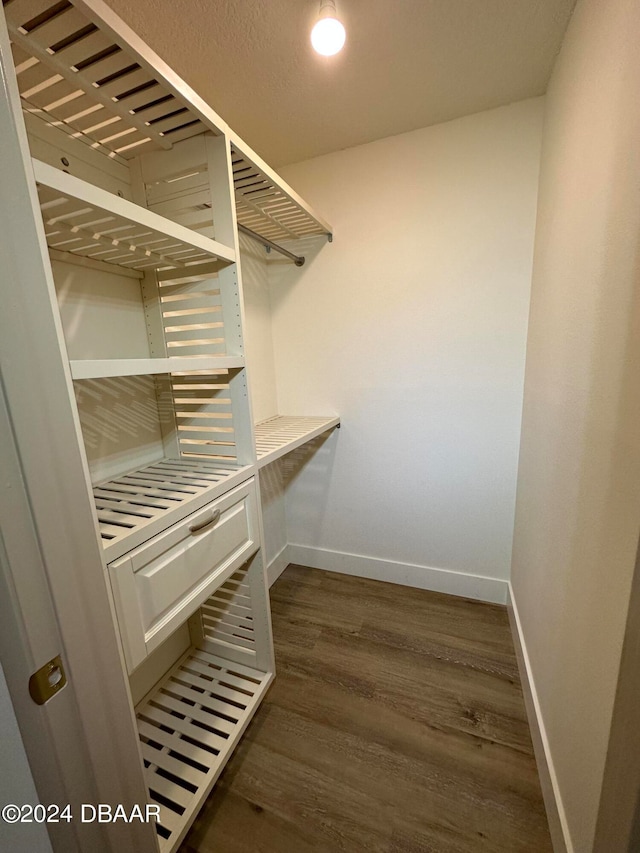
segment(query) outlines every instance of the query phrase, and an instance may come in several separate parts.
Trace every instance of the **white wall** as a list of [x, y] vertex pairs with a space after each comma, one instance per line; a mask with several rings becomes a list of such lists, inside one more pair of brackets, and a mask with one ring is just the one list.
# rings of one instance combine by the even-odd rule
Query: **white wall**
[[[263, 246], [241, 234], [240, 239], [241, 261], [245, 314], [245, 348], [254, 420], [260, 421], [278, 414], [268, 274], [267, 267], [267, 255]], [[281, 461], [277, 461], [263, 468], [260, 474], [260, 489], [265, 537], [266, 565], [275, 567], [274, 562], [283, 552], [287, 544], [287, 536], [283, 479]]]
[[640, 304], [640, 112], [637, 99], [640, 76], [640, 4], [635, 0], [580, 0], [555, 69], [547, 97], [534, 268], [514, 546], [512, 584], [549, 746], [548, 757], [555, 775], [569, 848], [581, 853], [591, 851], [640, 519]]
[[[295, 559], [484, 598], [504, 600], [511, 552], [525, 349], [543, 106], [540, 98], [303, 162], [281, 170], [285, 179], [325, 216], [336, 230], [333, 245], [307, 246], [307, 264], [301, 269], [282, 263], [269, 264], [279, 411], [288, 414], [341, 413], [343, 426], [305, 466], [289, 461], [287, 499], [289, 541], [303, 547], [291, 551]], [[336, 551], [357, 556], [336, 560]]]

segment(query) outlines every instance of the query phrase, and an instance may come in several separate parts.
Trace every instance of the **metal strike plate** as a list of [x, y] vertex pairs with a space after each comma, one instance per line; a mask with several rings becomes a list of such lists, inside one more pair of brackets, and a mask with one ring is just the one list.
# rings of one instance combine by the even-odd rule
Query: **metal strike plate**
[[50, 699], [64, 687], [66, 683], [66, 677], [60, 656], [57, 656], [48, 662], [32, 675], [29, 680], [29, 691], [32, 698], [37, 704], [42, 705]]

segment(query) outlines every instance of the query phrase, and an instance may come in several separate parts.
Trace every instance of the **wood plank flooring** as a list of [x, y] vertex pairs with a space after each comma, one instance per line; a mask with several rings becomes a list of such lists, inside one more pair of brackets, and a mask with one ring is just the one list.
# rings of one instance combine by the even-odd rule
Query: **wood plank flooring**
[[465, 853], [548, 853], [552, 852], [505, 607], [290, 565], [271, 590], [277, 669], [276, 681], [182, 846], [181, 853]]

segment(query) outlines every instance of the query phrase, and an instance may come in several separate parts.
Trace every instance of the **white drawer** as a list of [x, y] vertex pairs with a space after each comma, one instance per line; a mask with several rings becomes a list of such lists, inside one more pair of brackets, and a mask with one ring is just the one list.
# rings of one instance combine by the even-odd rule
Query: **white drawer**
[[258, 549], [257, 502], [255, 484], [253, 479], [204, 507], [108, 566], [118, 621], [129, 673], [134, 669], [205, 601], [217, 587], [221, 584]]

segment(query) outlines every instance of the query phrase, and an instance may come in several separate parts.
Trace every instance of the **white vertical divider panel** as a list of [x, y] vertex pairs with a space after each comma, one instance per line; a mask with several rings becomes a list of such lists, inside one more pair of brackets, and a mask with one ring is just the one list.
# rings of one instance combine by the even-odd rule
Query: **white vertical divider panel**
[[[153, 357], [168, 357], [163, 328], [162, 307], [159, 297], [156, 271], [145, 271], [141, 284], [141, 289], [145, 313], [145, 317], [150, 354]], [[166, 375], [159, 375], [154, 378], [158, 407], [160, 427], [165, 456], [175, 458], [180, 456], [177, 428], [170, 377]], [[136, 170], [132, 169], [132, 173], [136, 175]]]
[[175, 409], [174, 396], [170, 376], [165, 374], [154, 377], [154, 382], [158, 407], [159, 421], [165, 457], [177, 459], [180, 455]]
[[214, 227], [217, 241], [234, 248], [237, 258], [239, 252], [233, 184], [233, 177], [229, 142], [226, 136], [219, 136], [207, 135], [205, 139], [207, 164], [211, 191], [211, 201]]
[[[122, 803], [128, 808], [147, 800], [128, 687], [114, 625], [113, 604], [100, 549], [89, 477], [40, 212], [7, 31], [3, 20], [0, 24], [0, 68], [3, 90], [0, 96], [0, 142], [3, 154], [0, 166], [3, 197], [12, 203], [0, 205], [0, 262], [4, 273], [0, 279], [0, 361], [3, 387], [21, 469], [21, 479], [28, 497], [44, 570], [34, 564], [29, 567], [35, 587], [32, 603], [26, 599], [14, 602], [27, 609], [22, 614], [22, 649], [44, 651], [45, 619], [50, 639], [57, 627], [69, 684], [40, 709], [40, 721], [60, 722], [65, 700], [71, 703], [68, 720], [74, 719], [73, 705], [81, 722], [70, 744], [59, 728], [55, 745], [40, 743], [41, 750], [58, 758], [63, 784], [52, 801], [69, 800], [77, 815], [88, 794], [97, 802]], [[82, 848], [95, 851], [134, 850], [144, 853], [158, 850], [153, 825], [116, 823], [74, 826], [75, 831], [82, 831]], [[32, 756], [36, 785], [44, 796], [56, 769], [42, 771], [42, 761]], [[34, 738], [41, 738], [31, 714], [20, 719], [30, 758]], [[58, 626], [46, 606], [45, 584], [49, 590]], [[3, 527], [20, 523], [11, 509]], [[26, 692], [29, 673], [23, 671], [24, 684], [9, 687]], [[24, 566], [8, 564], [9, 580]], [[9, 673], [18, 653], [9, 654]], [[41, 667], [46, 658], [33, 661]]]
[[264, 547], [241, 567], [204, 603], [203, 608], [190, 618], [189, 625], [193, 645], [212, 654], [268, 674], [275, 674], [274, 654], [268, 591], [264, 558]]
[[[227, 292], [227, 297], [223, 296], [223, 310], [228, 318], [228, 332], [232, 346], [237, 347], [239, 352], [243, 352], [242, 331], [244, 324], [244, 305], [234, 193], [230, 144], [226, 135], [217, 136], [206, 135], [206, 154], [211, 196], [211, 203], [216, 240], [233, 248], [236, 256], [236, 263], [222, 270], [218, 274], [221, 286], [221, 294]], [[231, 394], [234, 410], [243, 415], [236, 418], [236, 443], [243, 462], [254, 463], [256, 458], [252, 410], [247, 381], [247, 366], [231, 384]], [[234, 303], [229, 303], [233, 297]]]
[[275, 671], [275, 655], [273, 645], [267, 576], [266, 569], [266, 552], [264, 547], [253, 557], [253, 564], [247, 574], [251, 594], [251, 598], [254, 603], [253, 610], [253, 624], [256, 641], [256, 668], [262, 671]]
[[[161, 308], [158, 297], [158, 285], [155, 270], [149, 270], [144, 272], [141, 282], [141, 289], [145, 313], [145, 319], [150, 353], [151, 357], [166, 357], [167, 353], [165, 344]], [[129, 163], [131, 182], [131, 190], [133, 201], [142, 207], [147, 207], [147, 202], [140, 158], [134, 158]]]
[[[232, 246], [236, 254], [235, 272], [237, 276], [238, 310], [238, 330], [245, 328], [244, 299], [241, 272], [240, 251], [236, 213], [230, 140], [226, 134], [220, 137], [206, 136], [208, 171], [211, 189], [212, 210], [216, 240]], [[264, 557], [265, 551], [265, 540], [262, 510], [258, 513], [261, 547], [259, 552], [253, 559], [252, 565], [247, 574], [251, 587], [256, 610], [257, 665], [261, 668], [275, 672], [275, 662], [270, 613], [268, 609], [269, 598]], [[256, 459], [254, 421], [248, 385], [247, 372], [252, 368], [248, 364], [243, 372], [244, 386], [242, 390], [246, 398], [247, 417], [242, 426], [243, 434], [235, 436], [239, 446], [245, 447], [253, 463]], [[260, 495], [260, 474], [256, 467], [256, 486]], [[222, 270], [219, 276], [230, 276], [230, 270]]]
[[[236, 253], [237, 263], [220, 271], [221, 290], [236, 293], [237, 305], [225, 307], [226, 315], [234, 320], [227, 322], [228, 332], [239, 351], [244, 353], [242, 334], [245, 325], [243, 292], [230, 143], [226, 134], [218, 137], [210, 135], [205, 136], [208, 175], [210, 184], [212, 213], [216, 240], [232, 247]], [[275, 662], [269, 605], [269, 597], [264, 560], [265, 542], [262, 512], [258, 511], [258, 518], [260, 549], [251, 560], [247, 575], [254, 603], [254, 617], [256, 629], [256, 642], [257, 666], [264, 671], [275, 673]], [[243, 462], [255, 463], [256, 456], [252, 409], [246, 367], [230, 381], [230, 389], [234, 410], [241, 412], [243, 416], [236, 419], [236, 443]], [[204, 643], [201, 614], [197, 614], [189, 623], [194, 646]], [[260, 491], [259, 472], [255, 467], [256, 488]]]
[[[168, 357], [164, 334], [161, 303], [159, 299], [157, 273], [153, 270], [146, 270], [140, 282], [150, 355], [155, 358]], [[180, 455], [174, 405], [170, 379], [167, 375], [154, 376], [154, 382], [158, 407], [160, 427], [165, 457], [176, 458]], [[131, 192], [134, 202], [143, 207], [147, 206], [146, 194], [140, 158], [135, 158], [129, 162], [131, 182]]]

